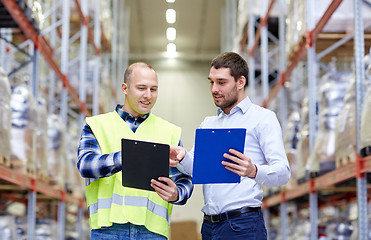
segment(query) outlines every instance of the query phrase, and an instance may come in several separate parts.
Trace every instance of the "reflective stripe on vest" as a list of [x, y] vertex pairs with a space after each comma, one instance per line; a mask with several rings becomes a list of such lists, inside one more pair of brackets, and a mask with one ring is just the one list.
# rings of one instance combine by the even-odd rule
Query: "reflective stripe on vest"
[[112, 197], [113, 198], [99, 199], [98, 198], [98, 202], [90, 205], [88, 208], [89, 208], [89, 214], [94, 214], [98, 212], [98, 209], [107, 209], [111, 208], [111, 204], [114, 203], [118, 205], [122, 205], [123, 200], [123, 196], [121, 196], [117, 194], [114, 193]]
[[[155, 214], [164, 218], [168, 221], [170, 226], [170, 217], [168, 214], [168, 209], [151, 201], [150, 201], [145, 197], [130, 196], [126, 196], [125, 199], [125, 205], [129, 206], [144, 207], [145, 207], [150, 211]], [[89, 213], [90, 215], [94, 214], [98, 212], [98, 209], [107, 209], [111, 208], [111, 204], [114, 203], [118, 205], [122, 205], [123, 200], [123, 196], [121, 196], [117, 194], [113, 194], [113, 198], [102, 199], [98, 199], [98, 202], [90, 205], [88, 208], [89, 208]]]
[[[151, 201], [144, 197], [128, 196], [126, 196], [125, 199], [125, 205], [132, 206], [143, 207], [147, 207], [147, 209], [153, 213], [166, 219], [170, 226], [170, 217], [168, 214], [168, 209]], [[147, 203], [148, 200], [148, 205]]]

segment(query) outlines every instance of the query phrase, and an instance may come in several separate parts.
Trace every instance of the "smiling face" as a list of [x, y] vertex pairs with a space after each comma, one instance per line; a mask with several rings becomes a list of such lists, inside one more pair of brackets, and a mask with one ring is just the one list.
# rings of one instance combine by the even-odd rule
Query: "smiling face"
[[157, 76], [154, 70], [150, 68], [140, 65], [134, 66], [129, 78], [122, 85], [122, 90], [125, 95], [125, 100], [123, 110], [131, 114], [136, 118], [144, 115], [148, 113], [153, 107], [157, 99], [158, 89], [158, 83]]
[[231, 109], [244, 99], [245, 95], [244, 94], [245, 77], [241, 77], [236, 81], [230, 72], [229, 68], [222, 67], [217, 69], [215, 67], [211, 67], [208, 79], [209, 79], [210, 83], [211, 92], [214, 99], [215, 105], [219, 107], [227, 114], [229, 114]]

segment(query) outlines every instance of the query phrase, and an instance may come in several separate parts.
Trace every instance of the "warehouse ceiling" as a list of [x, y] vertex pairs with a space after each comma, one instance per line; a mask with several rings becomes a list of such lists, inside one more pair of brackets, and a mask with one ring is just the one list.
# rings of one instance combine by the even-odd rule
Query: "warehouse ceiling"
[[[221, 12], [221, 8], [225, 5], [225, 0], [177, 0], [173, 3], [168, 3], [164, 0], [127, 0], [126, 5], [130, 7], [130, 60], [150, 60], [164, 57], [168, 41], [166, 37], [166, 29], [171, 26], [176, 28], [176, 39], [174, 40], [179, 58], [195, 60], [209, 59], [220, 53], [221, 43], [220, 34]], [[169, 25], [166, 21], [165, 13], [168, 8], [172, 8], [176, 10], [176, 22]]]

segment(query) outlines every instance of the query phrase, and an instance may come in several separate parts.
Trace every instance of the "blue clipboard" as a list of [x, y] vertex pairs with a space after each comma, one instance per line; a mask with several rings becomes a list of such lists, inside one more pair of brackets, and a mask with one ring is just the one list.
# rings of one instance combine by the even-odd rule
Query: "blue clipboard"
[[194, 153], [194, 159], [192, 180], [194, 184], [226, 183], [240, 183], [240, 176], [226, 169], [224, 165], [221, 164], [222, 160], [231, 161], [223, 157], [223, 153], [229, 153], [229, 149], [232, 148], [243, 153], [244, 149], [246, 133], [246, 129], [240, 128], [233, 128], [229, 129], [196, 129]]

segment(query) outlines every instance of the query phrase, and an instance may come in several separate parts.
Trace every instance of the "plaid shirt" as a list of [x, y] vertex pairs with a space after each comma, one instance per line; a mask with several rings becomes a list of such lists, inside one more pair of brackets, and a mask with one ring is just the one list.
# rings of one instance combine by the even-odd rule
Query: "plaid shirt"
[[[104, 177], [108, 177], [122, 170], [121, 151], [102, 155], [98, 142], [89, 125], [85, 124], [85, 125], [82, 131], [80, 142], [78, 149], [78, 160], [77, 167], [82, 177], [87, 178], [86, 180], [89, 181]], [[177, 186], [179, 197], [177, 201], [171, 203], [181, 205], [185, 204], [188, 199], [191, 195], [193, 188], [191, 177], [182, 173], [176, 168], [170, 167], [169, 177], [174, 181]], [[146, 120], [149, 115], [149, 113], [142, 117], [136, 119], [130, 114], [122, 110], [122, 105], [117, 105], [116, 111], [134, 132], [135, 132], [141, 123]], [[182, 145], [181, 140], [178, 145]]]

